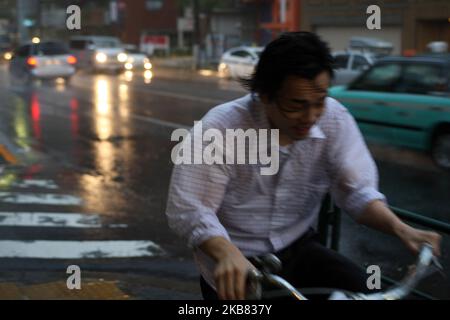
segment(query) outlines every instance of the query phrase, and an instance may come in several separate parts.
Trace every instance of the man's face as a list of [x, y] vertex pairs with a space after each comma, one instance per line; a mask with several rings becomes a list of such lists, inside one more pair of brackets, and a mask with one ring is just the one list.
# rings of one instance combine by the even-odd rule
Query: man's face
[[267, 97], [262, 96], [261, 99], [265, 103], [268, 116], [272, 126], [280, 130], [280, 134], [288, 137], [293, 140], [299, 140], [305, 138], [308, 134], [311, 128], [319, 119], [325, 109], [325, 102], [330, 82], [330, 77], [328, 72], [324, 71], [315, 78], [311, 80], [295, 76], [288, 76], [284, 81], [276, 97], [270, 102]]

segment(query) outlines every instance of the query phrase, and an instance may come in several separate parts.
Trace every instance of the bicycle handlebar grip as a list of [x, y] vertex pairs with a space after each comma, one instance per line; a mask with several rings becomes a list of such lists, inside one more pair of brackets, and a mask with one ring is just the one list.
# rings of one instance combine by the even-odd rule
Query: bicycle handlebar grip
[[263, 275], [256, 269], [252, 269], [248, 271], [247, 276], [246, 288], [245, 299], [248, 300], [261, 300], [262, 294], [262, 286], [261, 281], [262, 283]]
[[270, 273], [276, 273], [280, 272], [282, 268], [282, 264], [279, 258], [273, 254], [268, 254], [263, 256], [262, 255], [261, 259], [264, 265]]

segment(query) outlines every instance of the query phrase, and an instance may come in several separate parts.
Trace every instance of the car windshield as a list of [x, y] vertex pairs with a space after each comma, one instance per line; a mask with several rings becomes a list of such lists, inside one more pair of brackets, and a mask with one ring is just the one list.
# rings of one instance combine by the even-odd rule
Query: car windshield
[[33, 46], [33, 50], [34, 54], [39, 55], [55, 55], [68, 54], [68, 51], [64, 45], [60, 43], [54, 42], [44, 42]]
[[119, 47], [119, 43], [117, 41], [111, 40], [102, 40], [100, 41], [95, 41], [95, 45], [100, 48], [117, 48]]

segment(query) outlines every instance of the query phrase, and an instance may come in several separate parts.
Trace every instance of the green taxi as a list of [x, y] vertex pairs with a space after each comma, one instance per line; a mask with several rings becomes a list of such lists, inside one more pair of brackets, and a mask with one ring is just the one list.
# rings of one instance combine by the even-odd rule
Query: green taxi
[[450, 169], [450, 55], [434, 56], [402, 57], [390, 57], [379, 60], [368, 70], [362, 74], [347, 86], [337, 86], [330, 88], [329, 95], [339, 101], [348, 108], [356, 120], [366, 140], [376, 142], [417, 149], [429, 153], [436, 164], [446, 169]]

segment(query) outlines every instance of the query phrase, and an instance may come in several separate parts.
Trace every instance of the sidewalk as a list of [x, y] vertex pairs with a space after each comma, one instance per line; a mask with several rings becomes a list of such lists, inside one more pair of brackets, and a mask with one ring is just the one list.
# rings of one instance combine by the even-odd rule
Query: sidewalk
[[92, 281], [88, 282], [79, 290], [68, 290], [66, 283], [60, 281], [26, 286], [19, 286], [15, 283], [0, 283], [0, 300], [89, 300], [93, 299], [102, 300], [125, 300], [130, 298], [117, 287], [117, 282], [113, 281]]
[[63, 273], [55, 274], [55, 279], [50, 279], [44, 280], [45, 277], [38, 282], [33, 279], [34, 284], [27, 281], [10, 281], [0, 282], [0, 300], [200, 300], [201, 296], [198, 281], [181, 281], [177, 279], [132, 274], [114, 273], [104, 272], [100, 273], [88, 272], [82, 272], [82, 280], [80, 289], [68, 289], [67, 284], [65, 280], [55, 280], [70, 276]]

